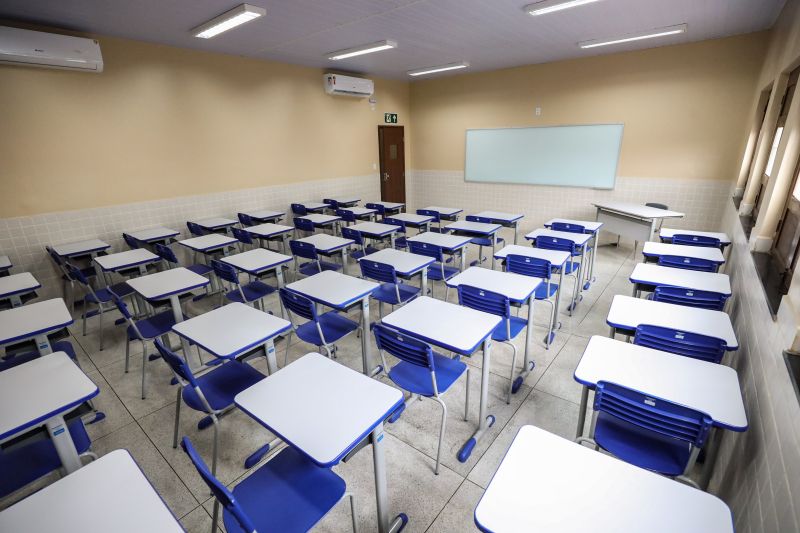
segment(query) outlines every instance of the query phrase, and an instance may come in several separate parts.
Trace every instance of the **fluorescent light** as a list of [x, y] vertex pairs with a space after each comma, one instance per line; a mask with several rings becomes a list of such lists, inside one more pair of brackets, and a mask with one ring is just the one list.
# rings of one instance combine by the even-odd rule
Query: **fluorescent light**
[[684, 33], [687, 31], [687, 24], [678, 25], [651, 30], [647, 32], [635, 34], [630, 34], [619, 38], [595, 40], [579, 42], [578, 46], [584, 49], [617, 44], [672, 35]]
[[600, 0], [544, 0], [539, 2], [525, 6], [522, 10], [526, 11], [529, 15], [536, 16], [546, 14], [599, 1]]
[[240, 25], [265, 15], [267, 10], [247, 4], [242, 4], [191, 30], [195, 37], [206, 39], [211, 38]]
[[411, 76], [417, 76], [440, 72], [461, 69], [469, 67], [471, 65], [467, 62], [461, 62], [457, 63], [452, 63], [439, 66], [428, 67], [409, 71], [406, 73]]
[[386, 40], [378, 42], [342, 50], [331, 52], [326, 55], [329, 60], [339, 60], [362, 55], [396, 48], [397, 44], [395, 41]]

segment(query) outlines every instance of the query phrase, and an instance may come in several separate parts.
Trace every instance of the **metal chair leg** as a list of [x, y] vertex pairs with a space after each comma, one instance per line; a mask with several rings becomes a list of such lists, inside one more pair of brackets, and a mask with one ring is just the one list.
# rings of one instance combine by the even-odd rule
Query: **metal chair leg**
[[178, 438], [179, 426], [180, 414], [182, 399], [182, 386], [178, 385], [176, 406], [174, 426], [173, 443], [173, 448], [177, 448], [178, 444]]
[[437, 396], [434, 396], [433, 399], [437, 401], [441, 405], [442, 409], [442, 413], [440, 429], [437, 452], [435, 471], [434, 470], [435, 475], [438, 475], [439, 471], [440, 458], [443, 439], [444, 434], [446, 426], [447, 410], [445, 403]]

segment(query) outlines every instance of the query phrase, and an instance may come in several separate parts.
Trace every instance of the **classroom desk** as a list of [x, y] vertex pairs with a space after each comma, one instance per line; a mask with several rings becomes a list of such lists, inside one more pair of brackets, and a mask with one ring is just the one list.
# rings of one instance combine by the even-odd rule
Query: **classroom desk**
[[344, 208], [356, 206], [361, 200], [359, 197], [331, 197], [329, 198], [324, 198], [322, 203], [325, 203], [332, 207]]
[[361, 321], [361, 342], [363, 371], [365, 375], [373, 375], [380, 372], [380, 367], [370, 368], [371, 344], [369, 340], [370, 311], [369, 306], [370, 296], [375, 289], [379, 287], [378, 283], [332, 271], [325, 271], [289, 284], [286, 288], [302, 295], [315, 302], [339, 311], [344, 311], [353, 304], [360, 300], [362, 312]]
[[557, 218], [552, 218], [543, 225], [548, 229], [552, 229], [553, 223], [559, 223], [580, 226], [584, 228], [584, 232], [592, 234], [592, 245], [593, 251], [588, 276], [583, 290], [588, 290], [590, 286], [595, 280], [593, 273], [598, 249], [598, 237], [601, 229], [604, 224], [602, 222]]
[[218, 232], [228, 234], [230, 233], [229, 228], [237, 224], [237, 221], [223, 217], [210, 217], [206, 218], [200, 219], [190, 221], [211, 232]]
[[353, 453], [366, 438], [372, 445], [377, 507], [377, 530], [381, 533], [396, 531], [408, 521], [405, 515], [397, 515], [390, 524], [384, 446], [383, 421], [403, 403], [402, 392], [377, 380], [371, 379], [316, 353], [312, 352], [289, 364], [281, 370], [238, 394], [234, 400], [238, 407], [290, 446], [302, 453], [320, 467], [332, 467]]
[[29, 295], [41, 287], [41, 284], [37, 281], [33, 275], [28, 272], [15, 274], [8, 276], [0, 277], [0, 300], [9, 300], [12, 308], [19, 307], [23, 305], [22, 297]]
[[496, 268], [494, 254], [496, 250], [497, 242], [497, 232], [503, 227], [499, 224], [492, 223], [492, 224], [459, 220], [444, 227], [444, 230], [451, 232], [455, 231], [461, 234], [466, 234], [477, 237], [490, 237], [492, 241], [492, 269]]
[[450, 207], [436, 206], [429, 206], [422, 209], [438, 213], [440, 218], [441, 219], [454, 221], [458, 219], [458, 215], [463, 212], [463, 209]]
[[291, 322], [254, 308], [242, 303], [234, 302], [174, 325], [172, 329], [177, 335], [197, 345], [215, 357], [222, 359], [232, 359], [249, 352], [262, 345], [266, 357], [268, 370], [271, 375], [278, 370], [275, 353], [274, 338], [291, 329]]
[[341, 210], [351, 212], [357, 220], [374, 220], [377, 213], [376, 209], [361, 207], [340, 207]]
[[407, 241], [412, 241], [424, 243], [440, 247], [444, 253], [453, 256], [460, 254], [460, 269], [462, 272], [465, 268], [465, 247], [471, 242], [471, 238], [463, 236], [432, 232], [425, 232], [407, 238]]
[[475, 510], [475, 523], [481, 531], [494, 533], [535, 532], [584, 533], [588, 531], [623, 533], [733, 533], [733, 518], [727, 505], [715, 496], [624, 462], [562, 438], [537, 427], [526, 425], [519, 430]]
[[225, 248], [236, 245], [239, 241], [236, 239], [222, 234], [213, 233], [202, 236], [194, 237], [178, 241], [178, 244], [190, 249], [195, 252], [199, 252], [205, 254], [221, 251]]
[[261, 223], [278, 222], [285, 216], [285, 213], [280, 211], [266, 210], [247, 210], [240, 213], [246, 215], [254, 221]]
[[245, 252], [232, 255], [221, 258], [220, 261], [229, 264], [242, 271], [254, 276], [258, 276], [274, 270], [279, 288], [284, 286], [284, 281], [283, 268], [287, 268], [289, 263], [293, 260], [292, 256], [282, 254], [261, 248], [257, 248]]
[[5, 255], [0, 255], [0, 276], [4, 276], [8, 275], [8, 272], [13, 266], [9, 256]]
[[664, 286], [714, 292], [723, 294], [729, 297], [731, 293], [731, 288], [729, 276], [725, 274], [704, 272], [660, 266], [652, 263], [638, 263], [629, 278], [633, 285], [633, 296], [638, 297], [643, 290], [652, 292], [656, 286]]
[[327, 203], [315, 202], [297, 202], [305, 208], [307, 212], [312, 213], [320, 213], [329, 208], [330, 207]]
[[[580, 405], [576, 438], [582, 436], [587, 409], [589, 389], [594, 390], [598, 382], [607, 381], [700, 411], [710, 416], [715, 427], [740, 432], [749, 428], [738, 377], [735, 370], [727, 366], [681, 356], [596, 335], [591, 338], [574, 373], [574, 379], [583, 386]], [[706, 460], [703, 465], [704, 473], [710, 476], [716, 454], [715, 438], [710, 438], [706, 446]], [[708, 479], [704, 474], [704, 485]]]
[[124, 251], [103, 256], [99, 256], [94, 259], [95, 263], [100, 266], [101, 270], [105, 273], [110, 272], [118, 272], [136, 268], [138, 269], [140, 275], [147, 275], [146, 265], [160, 261], [161, 258], [148, 250], [141, 248]]
[[479, 419], [478, 428], [462, 447], [458, 454], [459, 462], [466, 462], [478, 441], [495, 422], [495, 416], [487, 413], [490, 369], [491, 334], [501, 321], [501, 317], [424, 296], [420, 296], [383, 318], [383, 324], [400, 331], [417, 337], [427, 342], [464, 356], [470, 356], [482, 347], [483, 351]]
[[103, 456], [72, 474], [56, 481], [52, 484], [18, 502], [0, 513], [0, 530], [10, 532], [16, 531], [78, 533], [140, 533], [144, 532], [179, 533], [184, 530], [128, 452], [119, 448]]
[[[588, 233], [581, 234], [543, 229], [539, 228], [529, 233], [524, 237], [528, 240], [536, 241], [539, 239], [556, 238], [574, 242], [577, 248], [581, 250], [580, 262], [576, 276], [576, 284], [572, 302], [568, 308], [571, 314], [581, 298], [585, 286], [584, 277], [587, 273], [586, 266], [586, 256], [589, 251], [588, 242], [593, 239], [593, 235]], [[596, 254], [596, 248], [590, 252]]]
[[282, 225], [268, 222], [244, 228], [242, 229], [260, 241], [274, 239], [280, 236], [282, 245], [283, 252], [285, 253], [289, 250], [287, 243], [293, 233], [294, 228], [290, 226]]
[[341, 253], [343, 269], [347, 268], [347, 252], [349, 247], [355, 243], [353, 240], [327, 234], [315, 234], [298, 240], [301, 242], [309, 243], [314, 246], [318, 253], [329, 256], [338, 251], [342, 252]]
[[429, 231], [430, 222], [433, 220], [433, 216], [420, 215], [412, 213], [398, 213], [391, 216], [391, 218], [404, 222], [406, 226], [416, 228], [420, 233]]
[[664, 255], [688, 257], [702, 259], [710, 261], [716, 264], [717, 268], [725, 262], [721, 249], [710, 247], [701, 247], [695, 246], [670, 244], [659, 242], [645, 242], [642, 252], [646, 261], [658, 261], [659, 257]]
[[519, 214], [491, 211], [482, 211], [474, 216], [491, 219], [493, 223], [499, 224], [505, 227], [511, 227], [514, 231], [514, 244], [518, 244], [518, 223], [524, 216], [523, 214]]
[[630, 238], [637, 243], [650, 241], [654, 233], [659, 220], [667, 218], [682, 218], [684, 213], [656, 208], [638, 204], [619, 202], [593, 203], [596, 208], [596, 221], [604, 223], [606, 231]]
[[[67, 426], [64, 420], [65, 415], [99, 394], [99, 389], [64, 352], [56, 352], [32, 360], [4, 371], [0, 373], [0, 443], [7, 441], [18, 435], [44, 424], [60, 460], [67, 473], [71, 473], [81, 468], [81, 462]], [[22, 530], [32, 531], [26, 528]]]
[[369, 203], [373, 204], [382, 205], [385, 211], [385, 216], [391, 216], [398, 213], [402, 212], [405, 208], [405, 203], [394, 202], [380, 201], [377, 201]]
[[359, 258], [359, 262], [364, 261], [387, 264], [395, 268], [396, 274], [403, 278], [409, 279], [419, 273], [420, 281], [421, 295], [427, 295], [427, 271], [429, 266], [435, 262], [433, 258], [394, 249], [395, 248], [387, 248], [376, 252], [367, 256]]
[[38, 352], [42, 355], [53, 353], [48, 337], [48, 333], [54, 332], [73, 324], [73, 319], [62, 297], [34, 303], [0, 312], [0, 346], [4, 346], [33, 339], [37, 347]]
[[687, 235], [708, 237], [717, 239], [720, 241], [720, 245], [724, 248], [731, 244], [731, 239], [728, 234], [719, 232], [709, 232], [683, 229], [667, 228], [662, 227], [659, 233], [660, 238], [664, 242], [671, 243], [673, 236], [677, 234], [682, 235]]
[[[517, 378], [513, 378], [514, 369], [512, 364], [511, 387], [509, 393], [516, 393], [524, 380], [534, 368], [534, 363], [531, 359], [529, 354], [534, 321], [535, 290], [545, 281], [541, 278], [533, 277], [475, 267], [471, 267], [446, 282], [448, 286], [456, 288], [460, 285], [466, 285], [493, 292], [499, 293], [509, 298], [512, 303], [520, 306], [527, 304], [529, 308], [527, 322], [524, 353], [523, 370]], [[549, 349], [550, 332], [544, 337]], [[510, 403], [510, 395], [506, 403]]]
[[394, 248], [396, 235], [400, 228], [401, 227], [395, 225], [375, 222], [363, 222], [350, 226], [350, 229], [360, 232], [362, 236], [375, 240], [382, 241], [389, 236], [391, 248]]
[[648, 300], [621, 295], [614, 295], [607, 317], [607, 323], [610, 327], [610, 337], [613, 338], [617, 332], [629, 335], [634, 335], [636, 327], [643, 324], [658, 326], [705, 335], [722, 339], [726, 342], [726, 350], [731, 351], [737, 350], [739, 346], [729, 315], [721, 311], [708, 310]]
[[139, 241], [149, 244], [161, 243], [165, 244], [169, 243], [172, 239], [180, 234], [180, 232], [169, 228], [159, 227], [128, 232], [127, 234]]
[[89, 239], [89, 240], [57, 245], [53, 247], [54, 252], [62, 258], [69, 258], [87, 255], [91, 255], [94, 259], [98, 252], [106, 250], [111, 247], [110, 245], [98, 239]]
[[339, 217], [334, 215], [314, 214], [309, 214], [297, 218], [309, 220], [313, 223], [314, 227], [323, 229], [330, 227], [332, 234], [336, 234], [336, 226], [342, 219]]

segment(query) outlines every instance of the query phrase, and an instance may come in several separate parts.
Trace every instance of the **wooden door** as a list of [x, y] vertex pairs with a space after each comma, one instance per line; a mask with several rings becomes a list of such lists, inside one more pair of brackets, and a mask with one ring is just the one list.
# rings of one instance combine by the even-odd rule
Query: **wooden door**
[[379, 144], [381, 200], [385, 201], [406, 203], [405, 186], [404, 130], [402, 126], [378, 126]]

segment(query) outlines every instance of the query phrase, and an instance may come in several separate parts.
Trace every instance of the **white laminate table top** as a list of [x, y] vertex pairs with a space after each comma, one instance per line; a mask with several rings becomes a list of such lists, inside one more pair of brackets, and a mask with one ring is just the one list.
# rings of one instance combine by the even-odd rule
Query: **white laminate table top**
[[580, 248], [593, 238], [593, 235], [588, 233], [575, 233], [559, 231], [556, 231], [544, 228], [538, 228], [525, 235], [526, 239], [530, 240], [549, 237], [562, 239], [572, 241]]
[[93, 260], [105, 271], [115, 271], [140, 265], [159, 261], [160, 257], [146, 249], [141, 248], [124, 251], [103, 256], [98, 256]]
[[329, 208], [328, 204], [320, 202], [298, 202], [308, 210], [320, 210]]
[[309, 220], [316, 225], [324, 225], [333, 223], [342, 219], [340, 217], [332, 215], [319, 214], [315, 214], [311, 213], [297, 218], [300, 218]]
[[291, 232], [295, 229], [290, 226], [283, 225], [272, 223], [265, 223], [243, 228], [249, 233], [261, 237], [268, 238], [277, 235]]
[[480, 267], [470, 267], [445, 282], [449, 287], [456, 287], [466, 285], [501, 294], [518, 303], [527, 301], [539, 285], [543, 282], [542, 278], [527, 276], [513, 273], [498, 271]]
[[13, 266], [10, 259], [7, 255], [0, 255], [0, 270], [5, 270], [10, 268]]
[[734, 533], [731, 511], [724, 502], [715, 496], [624, 462], [533, 426], [527, 425], [520, 429], [475, 510], [475, 521], [486, 531], [497, 533], [523, 533], [538, 532], [583, 533], [590, 531], [621, 533]]
[[238, 243], [238, 240], [227, 235], [215, 233], [205, 235], [191, 238], [178, 241], [178, 243], [191, 249], [202, 252], [223, 247], [232, 245]]
[[705, 272], [661, 266], [654, 263], [639, 263], [635, 267], [629, 278], [631, 282], [649, 285], [677, 287], [681, 288], [716, 292], [730, 296], [731, 288], [729, 276], [725, 274]]
[[131, 236], [138, 240], [145, 242], [150, 242], [162, 240], [176, 236], [180, 234], [180, 232], [173, 229], [162, 227], [155, 227], [157, 228], [152, 228], [127, 232]]
[[0, 345], [7, 344], [14, 341], [26, 339], [40, 334], [63, 328], [73, 323], [73, 319], [63, 299], [57, 298], [33, 303], [4, 311], [0, 311]]
[[206, 218], [194, 220], [191, 221], [202, 227], [208, 229], [217, 229], [237, 224], [237, 221], [235, 220], [223, 217], [210, 217]]
[[23, 272], [0, 278], [0, 298], [20, 293], [29, 292], [41, 287], [41, 285], [31, 273], [27, 272]]
[[354, 204], [360, 202], [361, 198], [355, 196], [351, 197], [333, 196], [326, 199], [332, 200], [340, 204]]
[[399, 231], [400, 227], [396, 225], [373, 222], [363, 222], [350, 226], [351, 229], [361, 232], [363, 235], [372, 236], [385, 236], [395, 232]]
[[621, 295], [614, 295], [607, 317], [607, 324], [620, 328], [633, 330], [641, 324], [658, 326], [705, 335], [725, 340], [728, 350], [738, 350], [738, 343], [729, 315], [721, 311], [717, 311], [684, 306]]
[[291, 329], [291, 323], [284, 319], [259, 310], [242, 303], [234, 302], [176, 324], [171, 328], [179, 335], [195, 343], [214, 356], [222, 358], [231, 358], [263, 344], [269, 339]]
[[437, 212], [441, 216], [452, 216], [463, 212], [463, 209], [459, 208], [438, 206], [429, 206], [422, 209]]
[[569, 259], [571, 254], [565, 251], [551, 250], [519, 245], [507, 245], [494, 254], [494, 258], [502, 259], [509, 255], [518, 255], [537, 258], [549, 261], [553, 266], [560, 267], [564, 265]]
[[498, 224], [494, 224], [468, 221], [464, 220], [459, 220], [446, 225], [445, 228], [450, 231], [461, 231], [484, 235], [491, 235], [502, 229], [502, 226]]
[[391, 216], [391, 218], [405, 222], [407, 224], [416, 225], [420, 225], [428, 223], [432, 221], [433, 217], [432, 216], [413, 214], [415, 213], [399, 213]]
[[680, 212], [660, 209], [639, 204], [620, 202], [606, 202], [602, 203], [594, 203], [593, 205], [602, 210], [613, 211], [638, 217], [650, 219], [671, 218], [682, 218], [685, 214]]
[[298, 240], [299, 241], [312, 244], [318, 251], [329, 252], [341, 249], [354, 244], [355, 241], [323, 233], [318, 233]]
[[410, 276], [429, 266], [434, 262], [433, 258], [390, 248], [386, 248], [369, 255], [359, 258], [359, 261], [365, 261], [388, 264], [394, 267], [397, 273], [404, 276]]
[[159, 299], [174, 295], [178, 295], [186, 293], [209, 284], [210, 280], [183, 267], [171, 269], [127, 280], [127, 282], [138, 294], [147, 299]]
[[94, 252], [109, 249], [110, 245], [98, 239], [91, 239], [87, 240], [53, 246], [55, 253], [63, 257], [68, 257], [88, 254]]
[[340, 207], [341, 210], [350, 212], [357, 217], [360, 217], [377, 213], [377, 209], [363, 207], [353, 206], [348, 207]]
[[0, 530], [10, 532], [14, 531], [76, 533], [141, 533], [145, 532], [180, 533], [184, 530], [128, 452], [118, 448], [22, 500], [0, 513]]
[[283, 217], [285, 214], [284, 212], [269, 210], [246, 210], [241, 212], [249, 216], [254, 219], [260, 220], [275, 219]]
[[412, 241], [425, 243], [441, 247], [445, 250], [452, 251], [462, 248], [470, 243], [470, 237], [433, 232], [425, 232], [407, 238], [408, 241]]
[[731, 240], [728, 234], [719, 232], [711, 232], [691, 230], [684, 229], [668, 228], [662, 227], [659, 234], [662, 237], [671, 239], [675, 234], [686, 235], [691, 235], [709, 237], [718, 239], [723, 244], [730, 244]]
[[708, 260], [717, 263], [724, 263], [724, 258], [720, 249], [715, 247], [706, 247], [682, 245], [678, 245], [652, 241], [644, 242], [642, 253], [646, 256], [660, 256], [665, 255], [689, 257]]
[[323, 271], [323, 272], [304, 278], [287, 285], [286, 288], [319, 302], [334, 308], [342, 308], [371, 294], [380, 284], [334, 271]]
[[562, 223], [582, 226], [587, 231], [591, 232], [595, 232], [603, 226], [604, 222], [592, 221], [578, 220], [572, 219], [558, 218], [554, 218], [547, 221], [544, 225], [549, 228], [554, 223]]
[[737, 372], [728, 366], [677, 355], [601, 336], [592, 336], [574, 373], [575, 381], [592, 388], [600, 381], [610, 382], [688, 407], [705, 413], [711, 417], [716, 425], [739, 431], [745, 430], [748, 424]]
[[275, 267], [279, 265], [288, 263], [294, 260], [292, 256], [282, 254], [261, 248], [256, 248], [251, 250], [244, 252], [220, 258], [220, 261], [227, 263], [241, 270], [249, 273], [256, 274]]
[[392, 202], [382, 201], [376, 201], [372, 202], [369, 202], [373, 204], [381, 205], [386, 209], [390, 209], [390, 210], [403, 208], [405, 205], [405, 203]]
[[525, 217], [523, 214], [492, 211], [482, 211], [482, 212], [475, 214], [475, 216], [487, 218], [505, 223], [509, 223], [517, 221]]
[[337, 464], [345, 454], [363, 439], [401, 404], [403, 396], [400, 390], [364, 375], [317, 353], [309, 353], [237, 395], [234, 400], [237, 406], [286, 442], [303, 453], [318, 465], [329, 466]]

